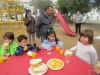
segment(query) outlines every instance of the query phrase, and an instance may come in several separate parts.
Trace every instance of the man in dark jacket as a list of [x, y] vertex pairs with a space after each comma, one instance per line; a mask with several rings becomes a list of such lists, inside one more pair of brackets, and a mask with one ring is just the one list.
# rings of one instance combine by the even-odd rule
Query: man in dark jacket
[[52, 23], [52, 19], [53, 11], [53, 7], [48, 5], [49, 6], [46, 6], [43, 12], [43, 14], [39, 16], [37, 21], [36, 28], [36, 34], [39, 39], [41, 36], [41, 42], [43, 42], [46, 38], [46, 34], [48, 30], [48, 29], [52, 29], [53, 28]]

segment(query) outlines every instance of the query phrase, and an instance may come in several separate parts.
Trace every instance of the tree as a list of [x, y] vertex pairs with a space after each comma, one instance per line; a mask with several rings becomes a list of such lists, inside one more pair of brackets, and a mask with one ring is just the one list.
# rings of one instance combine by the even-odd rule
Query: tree
[[100, 0], [94, 0], [95, 2], [95, 7], [97, 7], [100, 11]]
[[49, 0], [33, 0], [33, 4], [35, 8], [42, 9], [46, 6], [48, 5], [52, 5], [52, 2]]
[[66, 13], [70, 12], [73, 13], [77, 11], [79, 11], [83, 13], [89, 11], [90, 10], [89, 1], [90, 0], [58, 0], [59, 9], [63, 12], [61, 13]]

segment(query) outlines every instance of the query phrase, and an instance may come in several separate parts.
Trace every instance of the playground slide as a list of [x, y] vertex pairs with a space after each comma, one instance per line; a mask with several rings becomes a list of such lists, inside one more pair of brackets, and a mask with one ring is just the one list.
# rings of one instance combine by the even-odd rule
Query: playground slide
[[59, 11], [56, 11], [56, 15], [58, 18], [64, 30], [68, 35], [75, 36], [75, 35], [74, 31], [73, 33], [69, 26], [67, 22], [64, 17], [63, 17]]

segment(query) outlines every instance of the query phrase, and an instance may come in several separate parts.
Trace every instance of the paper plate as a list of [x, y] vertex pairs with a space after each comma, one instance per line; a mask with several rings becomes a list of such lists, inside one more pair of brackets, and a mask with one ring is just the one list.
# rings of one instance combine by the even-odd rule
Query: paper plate
[[28, 72], [32, 75], [42, 75], [46, 73], [48, 69], [48, 66], [44, 63], [47, 68], [46, 69], [46, 70], [40, 73], [36, 73], [38, 74], [32, 72], [32, 68], [34, 67], [31, 66], [29, 67]]
[[47, 65], [50, 69], [55, 70], [59, 70], [63, 68], [64, 66], [64, 62], [60, 59], [55, 58], [48, 60]]

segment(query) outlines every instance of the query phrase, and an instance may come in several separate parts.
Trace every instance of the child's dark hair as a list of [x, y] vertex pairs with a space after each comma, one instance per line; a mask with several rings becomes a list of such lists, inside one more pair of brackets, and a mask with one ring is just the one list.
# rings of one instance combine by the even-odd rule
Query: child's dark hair
[[46, 39], [48, 39], [48, 37], [50, 34], [54, 34], [55, 35], [55, 39], [57, 45], [59, 40], [56, 36], [56, 34], [54, 30], [55, 29], [48, 29], [46, 36]]
[[28, 40], [26, 39], [28, 38], [24, 35], [19, 35], [18, 38], [18, 42], [20, 42], [24, 39]]
[[3, 34], [3, 39], [7, 38], [13, 41], [14, 39], [14, 33], [12, 32], [5, 32], [4, 36]]
[[80, 38], [81, 36], [88, 37], [89, 41], [89, 44], [93, 44], [93, 34], [94, 34], [92, 30], [88, 29], [85, 30], [80, 33]]

